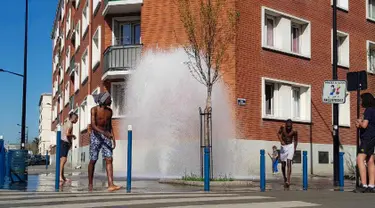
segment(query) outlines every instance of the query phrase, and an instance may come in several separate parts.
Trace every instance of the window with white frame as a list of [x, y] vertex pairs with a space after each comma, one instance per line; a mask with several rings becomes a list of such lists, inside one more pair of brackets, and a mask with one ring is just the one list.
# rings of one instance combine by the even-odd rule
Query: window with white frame
[[61, 96], [63, 96], [63, 94], [58, 98], [59, 106], [59, 112], [62, 112], [64, 105], [63, 104], [63, 100]]
[[81, 83], [83, 83], [86, 79], [88, 76], [88, 48], [86, 48], [86, 49], [82, 56], [81, 63]]
[[[350, 65], [349, 46], [349, 34], [339, 31], [337, 31], [337, 51], [338, 65], [343, 67], [347, 67], [347, 69]], [[333, 49], [332, 51], [332, 56], [333, 54]]]
[[[348, 11], [349, 9], [349, 0], [337, 0], [337, 7], [344, 10]], [[331, 0], [331, 5], [333, 5], [333, 0]]]
[[274, 119], [283, 119], [281, 120], [292, 119], [298, 121], [306, 122], [310, 122], [311, 118], [310, 111], [311, 113], [311, 87], [308, 85], [301, 84], [280, 80], [271, 79], [267, 78], [262, 78], [263, 89], [262, 98], [263, 118]]
[[70, 30], [71, 24], [71, 9], [70, 11], [69, 9], [68, 14], [66, 21], [66, 36], [68, 36]]
[[88, 115], [89, 110], [87, 104], [87, 100], [85, 99], [81, 105], [80, 108], [79, 123], [80, 121], [80, 129], [81, 131], [87, 129], [88, 123], [88, 119], [89, 119], [88, 117], [89, 113]]
[[375, 0], [366, 0], [367, 2], [367, 18], [375, 21]]
[[100, 93], [100, 87], [97, 87], [92, 93], [92, 95], [96, 95]]
[[82, 14], [82, 34], [85, 34], [88, 28], [90, 16], [89, 7], [89, 2], [91, 1], [86, 1], [86, 3], [83, 9]]
[[59, 74], [60, 78], [60, 82], [62, 82], [64, 79], [64, 70], [62, 66], [59, 66], [60, 73]]
[[369, 41], [367, 41], [367, 52], [368, 72], [375, 73], [375, 42]]
[[342, 126], [350, 127], [350, 94], [348, 93], [347, 92], [346, 101], [344, 104], [339, 104], [339, 125]]
[[98, 10], [100, 4], [98, 4], [102, 1], [100, 0], [93, 0], [93, 14], [95, 15]]
[[311, 57], [311, 22], [285, 13], [268, 8], [262, 6], [262, 47], [273, 50], [279, 51], [309, 58]]
[[93, 70], [100, 62], [101, 54], [101, 26], [98, 26], [97, 30], [96, 31], [93, 36], [92, 41], [92, 66]]
[[[64, 34], [64, 30], [62, 34], [61, 37], [62, 35], [61, 39], [62, 37], [61, 44], [61, 49], [60, 47], [61, 51], [64, 47], [65, 41], [65, 36], [63, 34]], [[63, 29], [65, 30], [67, 29]]]
[[81, 35], [80, 31], [81, 33], [81, 27], [80, 29], [81, 24], [80, 23], [80, 19], [76, 25], [75, 32], [75, 46], [76, 50], [80, 45]]
[[70, 96], [70, 81], [68, 81], [68, 82], [65, 86], [64, 93], [65, 97], [64, 98], [64, 103], [66, 106], [69, 102]]
[[133, 17], [135, 18], [129, 18], [125, 19], [119, 18], [113, 18], [113, 25], [112, 25], [114, 36], [113, 44], [116, 45], [124, 45], [141, 44], [141, 28], [140, 21], [138, 17]]
[[75, 3], [75, 8], [79, 9], [78, 8], [80, 3], [80, 0], [76, 0]]
[[113, 111], [113, 117], [118, 117], [125, 116], [125, 86], [126, 86], [124, 82], [120, 83], [112, 83], [111, 88], [112, 101], [112, 105], [111, 107]]
[[69, 67], [70, 63], [70, 46], [68, 46], [66, 50], [65, 66], [65, 71], [67, 71]]
[[75, 64], [74, 79], [74, 92], [77, 92], [79, 90], [80, 86], [80, 67], [79, 63], [77, 63]]

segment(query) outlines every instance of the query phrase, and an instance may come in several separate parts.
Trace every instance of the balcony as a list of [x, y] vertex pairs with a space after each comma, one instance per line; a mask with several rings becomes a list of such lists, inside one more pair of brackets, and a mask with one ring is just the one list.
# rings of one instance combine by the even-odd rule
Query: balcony
[[126, 45], [122, 46], [109, 46], [104, 53], [104, 63], [102, 80], [111, 79], [124, 78], [125, 75], [130, 73], [132, 69], [134, 69], [139, 62], [141, 57], [142, 45]]
[[104, 9], [102, 15], [105, 16], [108, 14], [117, 14], [132, 13], [141, 12], [141, 8], [143, 3], [143, 0], [105, 0], [104, 3]]

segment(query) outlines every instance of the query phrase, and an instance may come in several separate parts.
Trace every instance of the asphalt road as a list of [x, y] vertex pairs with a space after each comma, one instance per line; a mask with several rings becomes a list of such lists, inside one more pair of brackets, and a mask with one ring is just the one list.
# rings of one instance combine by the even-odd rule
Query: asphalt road
[[278, 191], [261, 193], [257, 192], [213, 192], [209, 193], [199, 192], [185, 192], [155, 193], [157, 192], [127, 194], [124, 189], [116, 193], [102, 192], [86, 192], [72, 193], [62, 192], [58, 193], [54, 192], [23, 192], [0, 190], [0, 207], [33, 207], [44, 208], [51, 207], [56, 208], [89, 207], [114, 207], [149, 208], [153, 207], [184, 208], [256, 208], [288, 208], [297, 207], [301, 208], [306, 207], [333, 208], [338, 207], [343, 208], [364, 207], [362, 206], [374, 207], [374, 194], [357, 194], [349, 192], [319, 191]]

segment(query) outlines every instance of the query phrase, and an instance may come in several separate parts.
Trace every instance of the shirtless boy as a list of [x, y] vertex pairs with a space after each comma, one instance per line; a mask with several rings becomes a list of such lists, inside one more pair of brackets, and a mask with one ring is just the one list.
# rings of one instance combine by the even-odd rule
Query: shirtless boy
[[112, 129], [112, 111], [110, 107], [112, 101], [109, 92], [105, 92], [98, 95], [97, 94], [96, 101], [99, 104], [91, 109], [91, 122], [90, 145], [90, 162], [88, 167], [89, 189], [91, 192], [93, 188], [93, 179], [95, 166], [100, 150], [102, 151], [102, 155], [106, 162], [106, 168], [108, 180], [108, 191], [114, 191], [119, 190], [121, 187], [114, 185], [113, 178], [113, 166], [112, 162], [113, 160], [112, 156], [114, 147], [115, 149], [116, 143]]

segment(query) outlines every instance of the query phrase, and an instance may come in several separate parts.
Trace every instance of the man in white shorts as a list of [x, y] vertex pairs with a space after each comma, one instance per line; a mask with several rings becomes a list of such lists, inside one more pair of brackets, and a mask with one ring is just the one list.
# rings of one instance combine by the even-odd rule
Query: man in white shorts
[[[288, 119], [285, 124], [285, 126], [281, 126], [278, 132], [278, 138], [281, 143], [280, 155], [280, 159], [282, 164], [282, 171], [284, 179], [284, 183], [285, 188], [288, 188], [290, 184], [292, 168], [292, 162], [294, 155], [294, 153], [297, 147], [298, 143], [298, 132], [294, 129], [293, 128], [293, 124], [292, 120]], [[285, 174], [286, 167], [287, 165], [288, 171], [288, 175]]]

